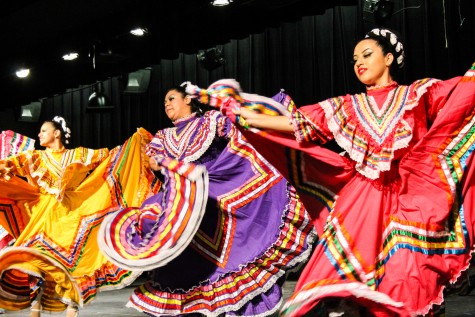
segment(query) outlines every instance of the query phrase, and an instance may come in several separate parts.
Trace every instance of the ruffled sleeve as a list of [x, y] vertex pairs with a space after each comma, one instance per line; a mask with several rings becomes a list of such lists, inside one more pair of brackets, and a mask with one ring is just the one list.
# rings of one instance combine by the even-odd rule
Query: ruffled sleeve
[[[419, 111], [424, 111], [428, 109], [421, 107], [417, 107], [429, 88], [436, 84], [438, 80], [427, 78], [416, 82], [409, 86], [398, 86], [388, 91], [384, 104], [378, 107], [373, 98], [364, 93], [331, 98], [314, 105], [302, 107], [292, 119], [297, 136], [297, 140], [325, 142], [334, 138], [338, 144], [355, 163], [355, 169], [363, 175], [371, 179], [378, 179], [381, 172], [390, 170], [392, 161], [395, 157], [395, 151], [409, 147], [414, 135], [414, 128], [417, 128], [416, 141], [427, 128], [425, 115], [418, 115]], [[438, 108], [437, 103], [430, 111]]]
[[29, 169], [30, 171], [30, 166], [34, 167], [39, 168], [40, 163], [38, 158], [39, 156], [37, 151], [33, 151], [25, 151], [13, 156], [11, 156], [1, 161], [5, 163], [8, 170], [8, 174], [20, 176], [29, 178], [30, 176]]
[[[332, 133], [328, 127], [328, 123], [326, 118], [324, 109], [320, 103], [318, 104], [304, 106], [293, 112], [292, 113], [290, 121], [294, 128], [296, 139], [298, 142], [307, 141], [314, 141], [323, 144], [333, 139], [334, 137]], [[338, 102], [339, 98], [333, 98]], [[343, 100], [339, 101], [343, 103]]]
[[78, 186], [87, 176], [89, 172], [97, 167], [104, 159], [108, 157], [109, 151], [107, 148], [97, 150], [80, 147], [79, 148], [68, 150], [54, 158], [52, 154], [45, 151], [38, 150], [32, 151], [26, 151], [14, 156], [7, 158], [5, 162], [10, 174], [27, 178], [28, 182], [40, 188], [43, 192], [55, 195], [59, 198], [64, 191]]
[[92, 170], [100, 164], [104, 159], [108, 157], [110, 151], [106, 148], [96, 149], [92, 149], [81, 147], [79, 147], [73, 150], [71, 163], [80, 163]]
[[152, 157], [159, 155], [163, 155], [164, 151], [163, 141], [164, 135], [162, 131], [163, 130], [159, 130], [154, 136], [150, 143], [147, 144], [145, 148], [145, 152], [147, 156]]
[[221, 114], [220, 114], [216, 117], [217, 125], [217, 136], [220, 137], [228, 139], [232, 137], [236, 132], [236, 128], [229, 118]]

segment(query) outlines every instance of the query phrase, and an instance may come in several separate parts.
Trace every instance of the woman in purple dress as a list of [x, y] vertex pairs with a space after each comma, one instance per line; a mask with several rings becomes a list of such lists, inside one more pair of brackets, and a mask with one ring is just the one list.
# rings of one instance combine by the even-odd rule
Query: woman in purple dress
[[[161, 170], [165, 177], [161, 192], [148, 200], [138, 209], [121, 211], [103, 223], [99, 242], [104, 252], [112, 260], [124, 267], [136, 270], [152, 270], [150, 280], [136, 289], [127, 305], [154, 316], [199, 313], [210, 316], [222, 314], [245, 316], [266, 316], [278, 311], [282, 300], [282, 285], [289, 270], [295, 269], [310, 256], [310, 245], [316, 238], [312, 223], [294, 189], [243, 137], [228, 118], [217, 111], [202, 112], [195, 104], [195, 100], [185, 93], [184, 87], [174, 87], [165, 94], [165, 110], [168, 117], [173, 121], [174, 127], [158, 131], [147, 148], [152, 170]], [[205, 167], [208, 175], [200, 189], [190, 187], [179, 179], [191, 174], [183, 170], [191, 166]], [[189, 212], [195, 207], [205, 192], [205, 206]]]

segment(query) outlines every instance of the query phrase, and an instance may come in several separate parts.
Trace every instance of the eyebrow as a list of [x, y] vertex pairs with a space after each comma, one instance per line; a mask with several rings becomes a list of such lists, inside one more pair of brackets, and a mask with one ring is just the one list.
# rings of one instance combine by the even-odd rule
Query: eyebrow
[[[371, 50], [371, 48], [367, 48], [365, 49], [360, 53], [364, 53], [368, 50]], [[358, 54], [354, 54], [353, 57], [356, 57], [357, 55]]]

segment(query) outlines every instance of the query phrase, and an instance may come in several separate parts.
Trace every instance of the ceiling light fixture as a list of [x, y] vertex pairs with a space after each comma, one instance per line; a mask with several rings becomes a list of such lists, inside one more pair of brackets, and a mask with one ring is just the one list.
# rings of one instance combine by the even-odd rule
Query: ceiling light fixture
[[42, 106], [42, 102], [40, 101], [34, 101], [29, 104], [21, 106], [19, 110], [19, 115], [17, 119], [18, 121], [27, 122], [38, 122], [40, 115]]
[[73, 52], [66, 54], [62, 56], [63, 60], [67, 61], [71, 61], [76, 59], [80, 56], [79, 55], [77, 52]]
[[142, 69], [132, 72], [127, 75], [127, 85], [123, 92], [127, 94], [136, 94], [145, 93], [147, 90], [149, 85], [152, 69], [153, 68], [148, 68]]
[[379, 0], [375, 5], [374, 12], [374, 16], [376, 24], [380, 25], [384, 25], [390, 18], [392, 15], [393, 10], [394, 6], [394, 3], [388, 0]]
[[148, 30], [145, 28], [135, 28], [137, 29], [133, 29], [129, 32], [133, 35], [136, 36], [143, 36], [148, 33]]
[[233, 1], [231, 0], [215, 0], [210, 3], [214, 6], [224, 6], [228, 5]]
[[202, 50], [197, 53], [197, 59], [198, 61], [205, 69], [210, 70], [217, 68], [225, 63], [225, 59], [222, 50], [221, 50], [217, 48], [211, 48], [206, 50]]
[[364, 0], [363, 5], [363, 20], [365, 20], [372, 23], [376, 23], [377, 25], [382, 26], [390, 19], [393, 14], [394, 3], [390, 0]]
[[25, 78], [29, 76], [30, 72], [30, 70], [28, 69], [21, 69], [17, 71], [16, 72], [16, 76], [19, 78]]

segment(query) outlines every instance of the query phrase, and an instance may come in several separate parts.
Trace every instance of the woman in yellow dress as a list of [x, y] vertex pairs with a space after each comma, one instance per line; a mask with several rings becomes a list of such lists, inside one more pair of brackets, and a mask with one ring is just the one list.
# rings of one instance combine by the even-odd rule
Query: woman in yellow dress
[[[110, 150], [104, 148], [95, 150], [81, 147], [73, 149], [65, 149], [71, 134], [64, 118], [56, 117], [52, 120], [44, 122], [38, 135], [40, 143], [46, 150], [29, 150], [0, 161], [0, 198], [12, 199], [16, 202], [13, 208], [14, 218], [24, 223], [24, 227], [16, 238], [15, 245], [0, 252], [0, 306], [10, 310], [18, 310], [31, 307], [31, 317], [39, 317], [41, 311], [66, 311], [66, 317], [77, 316], [78, 308], [93, 299], [99, 290], [120, 288], [132, 282], [140, 273], [124, 270], [107, 261], [100, 251], [96, 242], [97, 230], [104, 217], [115, 210], [129, 206], [140, 206], [143, 200], [155, 191], [158, 184], [153, 183], [154, 178], [144, 154], [143, 147], [151, 140], [151, 135], [141, 128], [122, 145]], [[7, 228], [12, 223], [5, 216], [0, 218], [0, 224]]]

